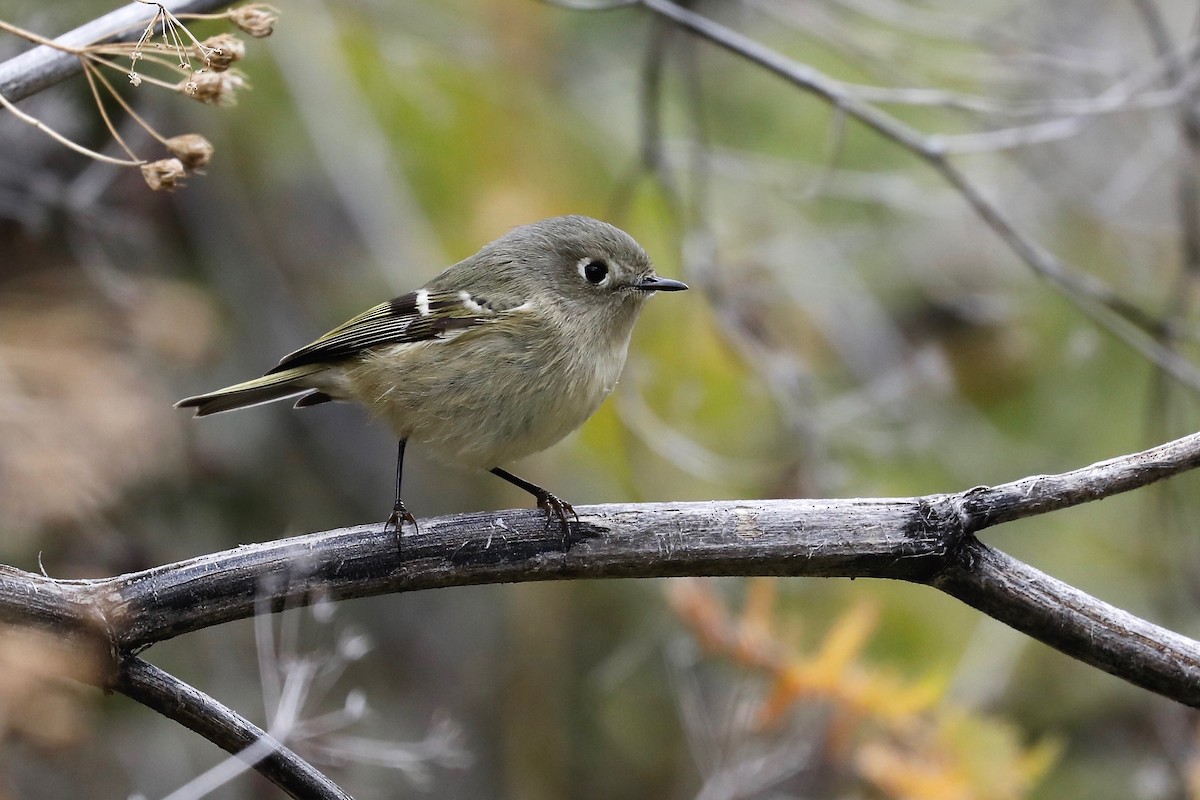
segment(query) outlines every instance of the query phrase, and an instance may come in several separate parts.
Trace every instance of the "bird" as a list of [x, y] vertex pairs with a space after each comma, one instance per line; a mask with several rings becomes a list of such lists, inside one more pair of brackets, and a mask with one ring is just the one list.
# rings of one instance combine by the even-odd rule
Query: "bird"
[[685, 291], [685, 283], [658, 276], [646, 251], [626, 231], [584, 215], [553, 217], [515, 228], [437, 275], [421, 288], [372, 307], [283, 358], [261, 377], [178, 401], [175, 407], [195, 409], [197, 418], [299, 396], [293, 407], [305, 408], [333, 401], [357, 401], [390, 426], [398, 441], [393, 510], [384, 526], [418, 525], [401, 497], [405, 445], [417, 442], [437, 460], [453, 466], [487, 471], [533, 495], [549, 526], [555, 516], [569, 533], [569, 515], [579, 520], [573, 506], [542, 487], [508, 472], [503, 466], [551, 446], [581, 426], [614, 388], [625, 362], [632, 331], [646, 300], [658, 292]]

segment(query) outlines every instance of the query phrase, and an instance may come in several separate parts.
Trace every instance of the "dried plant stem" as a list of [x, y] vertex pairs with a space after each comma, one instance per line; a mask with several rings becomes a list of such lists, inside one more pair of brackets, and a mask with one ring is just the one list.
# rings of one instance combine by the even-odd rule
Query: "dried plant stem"
[[83, 48], [56, 41], [26, 30], [0, 19], [0, 30], [27, 40], [36, 44], [55, 49], [65, 53], [81, 55]]
[[[97, 106], [103, 108], [99, 97], [96, 92], [92, 76], [102, 84], [117, 103], [121, 106], [123, 111], [150, 135], [161, 143], [166, 143], [166, 138], [155, 129], [140, 115], [133, 108], [102, 73], [89, 65], [84, 72], [93, 88], [93, 92], [96, 96]], [[124, 148], [125, 144], [113, 126], [109, 123], [110, 133]], [[103, 118], [108, 122], [106, 113]]]
[[97, 109], [109, 132], [112, 137], [131, 159], [137, 160], [136, 155], [120, 134], [110, 117], [97, 87], [97, 79], [99, 77], [111, 94], [119, 99], [119, 95], [113, 92], [111, 85], [99, 75], [96, 67], [89, 63], [85, 63], [83, 71], [94, 99]]
[[[81, 67], [76, 56], [87, 47], [114, 41], [136, 39], [144, 27], [148, 10], [142, 2], [128, 4], [51, 41], [37, 36], [39, 46], [0, 63], [0, 94], [15, 103], [80, 71]], [[229, 0], [169, 0], [160, 4], [174, 15], [190, 12], [206, 12], [229, 5]]]
[[[129, 72], [126, 68], [108, 59], [88, 53], [85, 57], [90, 61], [110, 68], [117, 72], [124, 73]], [[178, 92], [177, 85], [152, 76], [141, 75], [142, 82], [158, 86], [169, 90], [173, 92]], [[173, 63], [167, 62], [168, 66], [173, 69], [179, 69], [178, 65]], [[182, 75], [186, 73], [181, 70]]]
[[87, 156], [101, 162], [122, 166], [138, 166], [147, 162], [143, 160], [128, 160], [111, 157], [85, 147], [74, 142], [65, 136], [59, 133], [41, 121], [23, 112], [2, 95], [0, 95], [0, 106], [6, 109], [20, 120], [36, 128], [71, 150]]

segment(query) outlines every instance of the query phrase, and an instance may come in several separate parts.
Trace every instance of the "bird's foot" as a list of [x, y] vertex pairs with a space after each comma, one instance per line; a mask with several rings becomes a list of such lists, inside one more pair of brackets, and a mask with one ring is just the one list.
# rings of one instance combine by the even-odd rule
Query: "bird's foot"
[[414, 531], [419, 532], [419, 527], [415, 518], [406, 508], [404, 504], [401, 500], [397, 500], [391, 514], [385, 523], [384, 532], [386, 533], [389, 527], [395, 526], [398, 542], [402, 524], [405, 522], [411, 523], [414, 527]]
[[537, 494], [537, 506], [546, 513], [546, 528], [549, 529], [552, 520], [557, 517], [562, 527], [563, 542], [564, 552], [570, 545], [570, 522], [567, 515], [573, 516], [576, 522], [580, 521], [579, 516], [571, 504], [562, 500], [548, 491], [543, 490]]

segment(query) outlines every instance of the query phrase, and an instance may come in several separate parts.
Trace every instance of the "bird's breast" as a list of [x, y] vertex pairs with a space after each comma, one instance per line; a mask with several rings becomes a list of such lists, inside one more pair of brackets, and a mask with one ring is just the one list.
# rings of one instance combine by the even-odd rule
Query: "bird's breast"
[[616, 385], [625, 361], [630, 331], [603, 330], [600, 337], [591, 329], [565, 337], [560, 326], [535, 320], [512, 324], [496, 323], [449, 340], [397, 345], [378, 350], [345, 371], [348, 391], [391, 425], [399, 438], [422, 443], [434, 457], [449, 464], [485, 470], [548, 448], [572, 432], [590, 417]]

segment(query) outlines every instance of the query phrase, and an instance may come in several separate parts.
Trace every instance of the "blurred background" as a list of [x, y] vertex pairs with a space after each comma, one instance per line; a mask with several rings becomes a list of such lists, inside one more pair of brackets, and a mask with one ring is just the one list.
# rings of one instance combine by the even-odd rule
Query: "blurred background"
[[[390, 512], [395, 444], [387, 430], [350, 405], [291, 411], [285, 403], [197, 421], [171, 407], [176, 399], [263, 373], [285, 354], [368, 306], [411, 289], [515, 225], [566, 212], [606, 218], [640, 239], [663, 275], [687, 280], [694, 291], [653, 301], [640, 321], [619, 390], [577, 435], [514, 469], [575, 503], [939, 493], [1064, 470], [1159, 443], [1196, 429], [1200, 185], [1196, 4], [1167, 0], [951, 3], [946, 0], [749, 0], [690, 3], [691, 9], [835, 78], [948, 151], [975, 187], [1021, 231], [1111, 294], [1098, 311], [1033, 273], [925, 161], [761, 69], [682, 33], [641, 7], [589, 13], [526, 0], [293, 2], [269, 39], [249, 41], [238, 104], [216, 109], [147, 85], [124, 93], [163, 134], [202, 133], [217, 149], [210, 167], [173, 194], [150, 193], [139, 174], [73, 154], [7, 113], [0, 114], [0, 561], [59, 577], [108, 576], [251, 542], [377, 520]], [[357, 797], [668, 798], [1200, 798], [1200, 749], [1194, 713], [1064, 657], [927, 588], [868, 580], [583, 581], [466, 588], [329, 604], [224, 626], [154, 646], [147, 658], [285, 737]], [[35, 681], [41, 644], [12, 634], [0, 646], [0, 797], [206, 797], [194, 779], [225, 760], [211, 744], [123, 698]], [[1149, 490], [987, 531], [984, 540], [1112, 604], [1197, 637], [1197, 477], [1185, 476]], [[447, 471], [413, 449], [406, 467], [406, 501], [418, 517], [528, 504], [528, 497], [492, 477]], [[82, 77], [23, 101], [19, 107], [84, 145], [116, 153]], [[105, 3], [8, 0], [0, 17], [44, 35], [54, 36], [110, 9]], [[1191, 360], [1180, 381], [1112, 333], [1116, 328]], [[258, 776], [217, 774], [210, 797], [276, 797]], [[124, 115], [112, 116], [134, 149], [156, 159], [158, 147]], [[0, 58], [28, 46], [5, 35]], [[229, 26], [195, 22], [201, 38]]]

